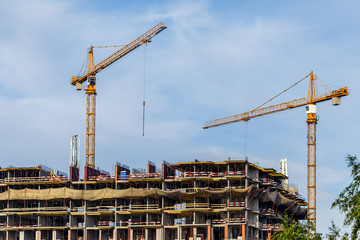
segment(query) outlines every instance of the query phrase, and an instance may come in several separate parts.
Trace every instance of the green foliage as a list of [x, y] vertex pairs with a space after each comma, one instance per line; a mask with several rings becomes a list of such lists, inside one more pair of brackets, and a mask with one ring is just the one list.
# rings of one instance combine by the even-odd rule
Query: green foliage
[[[340, 228], [335, 225], [333, 221], [331, 227], [329, 227], [329, 233], [325, 236], [329, 240], [349, 240], [347, 239], [356, 240], [360, 234], [360, 162], [356, 156], [347, 155], [346, 159], [347, 165], [351, 170], [351, 174], [352, 182], [341, 192], [336, 200], [332, 203], [332, 208], [337, 208], [346, 215], [344, 222], [344, 225], [352, 228], [351, 234], [345, 233], [342, 237]], [[272, 237], [273, 240], [320, 240], [322, 239], [320, 234], [313, 234], [314, 230], [313, 226], [308, 220], [306, 224], [301, 224], [286, 216], [283, 220], [283, 231], [275, 233]]]
[[314, 226], [310, 223], [309, 222], [305, 224], [301, 224], [286, 216], [283, 220], [283, 231], [278, 232], [273, 235], [271, 239], [274, 240], [311, 240], [309, 239], [316, 240], [321, 240], [321, 235], [317, 234], [315, 235], [313, 234], [314, 230]]
[[325, 236], [329, 239], [327, 240], [337, 240], [339, 238], [340, 234], [340, 230], [335, 224], [332, 219], [331, 225], [332, 224], [330, 228], [329, 226], [329, 234], [328, 234]]
[[[360, 184], [360, 163], [356, 156], [347, 155], [346, 159], [347, 165], [351, 169], [351, 173], [352, 181], [349, 186], [348, 186], [341, 192], [336, 200], [332, 203], [332, 208], [337, 208], [346, 215], [344, 222], [344, 226], [352, 226], [351, 236], [351, 240], [355, 240], [360, 233], [360, 194], [359, 190]], [[348, 239], [347, 237], [342, 239]]]
[[345, 233], [344, 236], [341, 236], [340, 233], [340, 228], [337, 227], [333, 221], [330, 223], [332, 224], [330, 228], [329, 226], [329, 234], [326, 235], [327, 239], [330, 240], [345, 240], [349, 239], [348, 233]]

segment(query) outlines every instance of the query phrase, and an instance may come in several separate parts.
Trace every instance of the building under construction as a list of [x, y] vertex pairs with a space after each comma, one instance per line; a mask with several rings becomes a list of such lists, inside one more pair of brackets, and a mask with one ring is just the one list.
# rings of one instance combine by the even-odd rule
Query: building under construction
[[114, 175], [85, 165], [83, 179], [79, 178], [79, 168], [70, 166], [69, 175], [60, 173], [41, 165], [34, 167], [19, 168], [11, 167], [0, 169], [0, 210], [0, 239], [38, 240], [43, 239], [78, 239], [155, 240], [183, 240], [264, 239], [270, 239], [272, 232], [281, 230], [281, 216], [287, 214], [292, 215], [297, 219], [304, 219], [306, 215], [306, 203], [294, 188], [290, 188], [285, 184], [287, 177], [273, 169], [263, 168], [246, 160], [230, 160], [222, 162], [196, 161], [173, 164], [164, 163], [158, 168], [150, 161], [145, 169], [132, 169], [120, 163], [116, 163]]

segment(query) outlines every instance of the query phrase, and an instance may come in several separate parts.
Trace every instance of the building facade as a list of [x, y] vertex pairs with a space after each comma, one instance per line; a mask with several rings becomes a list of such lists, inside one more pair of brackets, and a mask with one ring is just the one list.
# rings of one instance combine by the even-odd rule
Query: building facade
[[306, 215], [306, 202], [294, 188], [290, 188], [284, 183], [287, 177], [273, 169], [263, 168], [244, 160], [230, 160], [222, 162], [204, 161], [184, 162], [171, 165], [165, 162], [158, 170], [152, 162], [148, 164], [146, 170], [130, 169], [124, 165], [116, 164], [114, 176], [86, 166], [84, 170], [84, 179], [79, 179], [79, 169], [70, 166], [69, 176], [58, 174], [43, 166], [20, 168], [11, 167], [0, 169], [0, 239], [19, 239], [23, 240], [60, 239], [78, 240], [82, 239], [151, 240], [179, 240], [270, 239], [272, 232], [281, 230], [281, 217], [288, 213], [298, 220], [304, 219]]

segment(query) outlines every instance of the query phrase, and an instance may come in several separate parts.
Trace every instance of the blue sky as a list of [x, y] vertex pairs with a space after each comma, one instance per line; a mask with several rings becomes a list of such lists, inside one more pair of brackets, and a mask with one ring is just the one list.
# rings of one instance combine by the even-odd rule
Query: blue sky
[[[343, 217], [337, 210], [330, 210], [331, 203], [337, 195], [351, 180], [343, 158], [348, 154], [358, 154], [359, 85], [359, 18], [358, 11], [360, 3], [355, 1], [150, 1], [90, 1], [54, 1], [37, 0], [33, 1], [0, 1], [0, 102], [2, 166], [33, 166], [41, 163], [67, 172], [69, 159], [69, 135], [79, 133], [81, 140], [81, 164], [84, 165], [85, 119], [85, 93], [76, 91], [69, 83], [72, 76], [78, 74], [86, 56], [86, 49], [91, 45], [127, 44], [161, 21], [169, 27], [153, 39], [149, 46], [140, 48], [97, 75], [96, 165], [111, 172], [116, 161], [140, 168], [149, 160], [159, 164], [164, 160], [171, 162], [190, 161], [194, 159], [220, 161], [228, 158], [243, 159], [245, 155], [262, 166], [278, 168], [280, 159], [286, 156], [289, 160], [290, 182], [297, 184], [302, 194], [306, 197], [306, 118], [304, 108], [255, 119], [247, 124], [241, 123], [205, 130], [201, 127], [206, 121], [251, 110], [308, 74], [312, 70], [332, 88], [348, 86], [352, 93], [342, 100], [342, 105], [334, 107], [329, 103], [318, 104], [319, 123], [317, 127], [318, 191], [318, 231], [326, 232], [332, 218], [340, 225]], [[304, 82], [273, 103], [306, 97], [308, 86]], [[141, 137], [144, 64], [144, 52], [146, 52], [146, 126], [145, 137]], [[97, 62], [110, 55], [112, 50], [95, 49], [95, 58]]]

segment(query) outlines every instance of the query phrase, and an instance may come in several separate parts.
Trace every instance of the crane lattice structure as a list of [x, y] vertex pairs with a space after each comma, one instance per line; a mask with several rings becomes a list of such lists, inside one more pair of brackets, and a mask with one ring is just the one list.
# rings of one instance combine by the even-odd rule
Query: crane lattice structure
[[[165, 24], [161, 22], [139, 37], [135, 40], [124, 46], [119, 50], [114, 53], [110, 56], [99, 63], [95, 65], [94, 61], [94, 57], [93, 50], [95, 46], [90, 46], [88, 53], [85, 71], [80, 74], [80, 75], [72, 77], [71, 84], [75, 86], [77, 90], [82, 90], [82, 84], [87, 80], [86, 95], [87, 93], [86, 112], [86, 165], [88, 166], [95, 167], [95, 124], [96, 102], [96, 91], [95, 87], [96, 83], [96, 74], [98, 73], [112, 64], [137, 48], [142, 45], [150, 42], [151, 39], [162, 31], [166, 28]], [[115, 45], [110, 47], [116, 47]]]
[[316, 228], [316, 127], [317, 121], [316, 108], [316, 104], [325, 101], [332, 100], [333, 105], [340, 105], [340, 97], [346, 96], [350, 94], [350, 92], [347, 87], [344, 87], [333, 91], [327, 86], [323, 84], [328, 90], [328, 91], [320, 95], [317, 94], [317, 77], [311, 71], [311, 73], [287, 89], [265, 103], [265, 104], [276, 97], [310, 76], [308, 92], [308, 97], [294, 100], [287, 102], [262, 108], [260, 108], [263, 104], [259, 107], [251, 111], [235, 115], [206, 122], [203, 128], [205, 129], [243, 121], [246, 122], [253, 118], [271, 114], [303, 106], [306, 106], [307, 121], [307, 184], [308, 218], [314, 225]]

